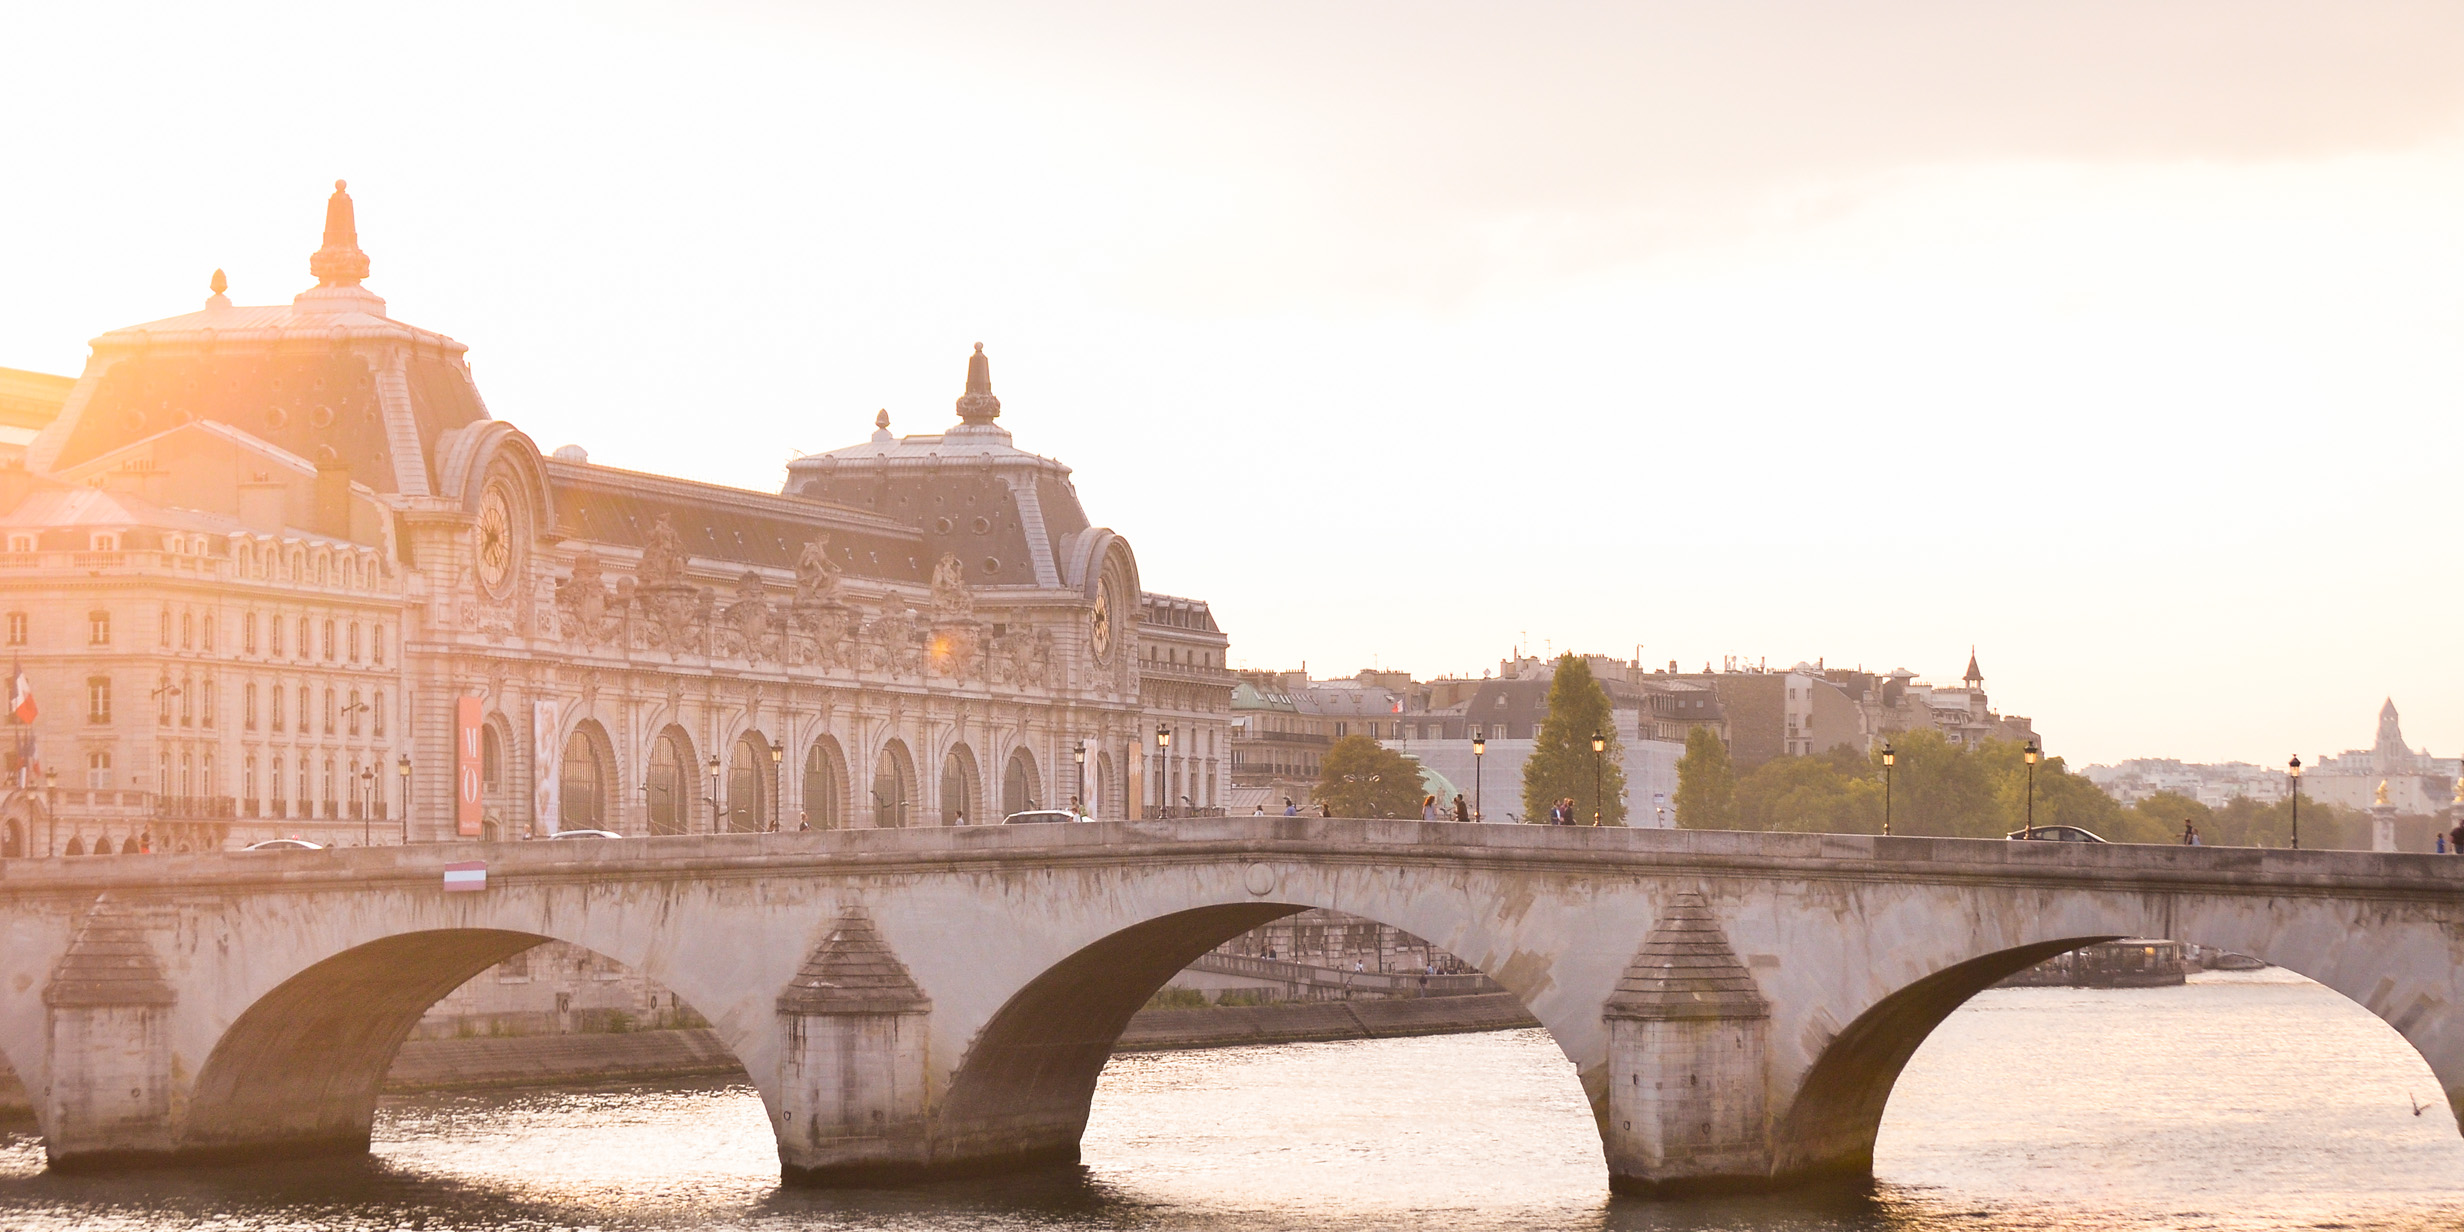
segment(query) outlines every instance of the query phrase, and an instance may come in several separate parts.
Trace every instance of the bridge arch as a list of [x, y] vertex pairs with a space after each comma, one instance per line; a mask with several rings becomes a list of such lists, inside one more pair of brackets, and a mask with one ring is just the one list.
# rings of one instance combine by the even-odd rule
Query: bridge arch
[[2389, 996], [2393, 986], [2378, 963], [2367, 964], [2367, 980], [2350, 979], [2338, 940], [2271, 929], [2238, 912], [2206, 920], [2194, 904], [2187, 910], [2166, 910], [2153, 920], [2130, 908], [2107, 912], [2109, 928], [1962, 955], [1884, 995], [1857, 1014], [1817, 1053], [1773, 1127], [1773, 1172], [1778, 1177], [1805, 1180], [1870, 1178], [1879, 1129], [1899, 1076], [1924, 1042], [1962, 1005], [2000, 981], [2052, 957], [2086, 946], [2136, 936], [2160, 937], [2252, 955], [2335, 991], [2387, 1024], [2428, 1064], [2464, 1125], [2464, 1051], [2427, 1036], [2441, 1031], [2445, 1021], [2428, 995], [2400, 1000]]
[[1549, 1031], [1563, 1053], [1580, 1064], [1583, 1006], [1576, 1000], [1544, 994], [1548, 973], [1513, 960], [1512, 926], [1457, 895], [1412, 893], [1400, 882], [1383, 879], [1345, 891], [1297, 871], [1279, 875], [1258, 864], [1247, 876], [1258, 879], [1195, 897], [1214, 902], [1168, 911], [1085, 942], [1020, 984], [972, 1034], [933, 1114], [933, 1155], [971, 1172], [1076, 1162], [1097, 1083], [1131, 1017], [1177, 974], [1210, 950], [1266, 923], [1313, 908], [1337, 908], [1426, 938], [1503, 984]]
[[[315, 961], [256, 998], [217, 1037], [191, 1089], [176, 1156], [201, 1160], [283, 1157], [364, 1152], [368, 1148], [377, 1100], [387, 1072], [417, 1022], [437, 1001], [498, 963], [558, 937], [532, 932], [477, 927], [431, 929], [382, 937]], [[722, 1041], [739, 1057], [739, 1043], [721, 1032]], [[678, 989], [689, 1004], [695, 992]]]

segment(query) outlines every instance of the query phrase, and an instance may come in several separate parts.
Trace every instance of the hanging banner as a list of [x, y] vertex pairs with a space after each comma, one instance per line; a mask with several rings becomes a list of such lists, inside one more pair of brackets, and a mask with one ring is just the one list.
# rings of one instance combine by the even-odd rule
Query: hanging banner
[[457, 698], [455, 737], [455, 810], [456, 832], [461, 837], [480, 837], [482, 833], [482, 752], [483, 700], [476, 697]]
[[534, 775], [533, 784], [534, 834], [548, 837], [558, 833], [560, 818], [561, 746], [557, 738], [561, 704], [551, 700], [534, 701], [532, 746]]
[[484, 862], [447, 863], [443, 868], [443, 889], [448, 892], [480, 892], [486, 889], [486, 867]]

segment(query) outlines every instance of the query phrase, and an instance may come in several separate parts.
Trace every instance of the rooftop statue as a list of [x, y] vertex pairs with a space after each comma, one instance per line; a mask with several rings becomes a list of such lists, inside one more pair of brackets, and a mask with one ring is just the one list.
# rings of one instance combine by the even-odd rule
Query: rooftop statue
[[311, 256], [311, 272], [318, 280], [320, 286], [356, 286], [369, 274], [369, 258], [357, 246], [354, 205], [346, 190], [346, 181], [336, 180], [334, 191], [328, 201], [322, 247]]
[[650, 532], [637, 571], [640, 584], [646, 587], [673, 586], [684, 581], [685, 560], [681, 536], [673, 526], [671, 515], [662, 514]]
[[988, 358], [984, 353], [983, 344], [978, 342], [969, 360], [965, 391], [957, 402], [957, 412], [967, 425], [987, 426], [1000, 415], [1000, 402], [992, 393]]

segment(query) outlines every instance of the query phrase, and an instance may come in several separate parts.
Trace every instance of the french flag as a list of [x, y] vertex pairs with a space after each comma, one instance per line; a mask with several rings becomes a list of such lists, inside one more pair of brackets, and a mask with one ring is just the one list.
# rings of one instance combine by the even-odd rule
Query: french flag
[[32, 693], [30, 681], [22, 669], [13, 667], [12, 696], [12, 712], [20, 723], [33, 723], [37, 717], [38, 709]]

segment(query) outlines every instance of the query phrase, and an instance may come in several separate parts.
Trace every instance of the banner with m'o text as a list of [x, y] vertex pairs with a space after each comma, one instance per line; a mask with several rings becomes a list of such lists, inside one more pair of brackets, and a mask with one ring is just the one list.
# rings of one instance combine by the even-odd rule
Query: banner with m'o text
[[457, 699], [455, 734], [455, 817], [457, 835], [464, 837], [482, 836], [483, 702], [481, 698], [464, 696]]

